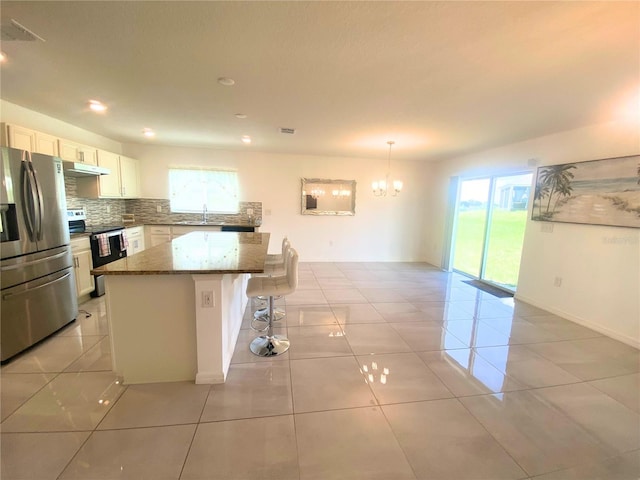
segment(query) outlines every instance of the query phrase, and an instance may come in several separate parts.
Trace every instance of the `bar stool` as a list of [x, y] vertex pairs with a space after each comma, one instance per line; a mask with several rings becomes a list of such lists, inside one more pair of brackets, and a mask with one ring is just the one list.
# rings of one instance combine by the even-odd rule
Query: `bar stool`
[[286, 352], [289, 348], [290, 342], [285, 336], [273, 334], [274, 303], [274, 297], [286, 295], [293, 293], [297, 287], [298, 279], [298, 254], [294, 249], [290, 249], [286, 258], [287, 264], [287, 271], [286, 275], [270, 277], [253, 277], [249, 279], [246, 292], [248, 297], [254, 297], [263, 296], [268, 297], [268, 303], [267, 330], [266, 334], [258, 337], [253, 340], [250, 345], [250, 350], [256, 355], [263, 357], [267, 357], [279, 355]]
[[[285, 261], [290, 248], [290, 243], [285, 236], [282, 243], [282, 254], [272, 255], [269, 263], [269, 257], [265, 263], [264, 273], [255, 274], [252, 276], [277, 276], [286, 275], [287, 270]], [[268, 314], [268, 310], [266, 306], [255, 311], [253, 316], [255, 321], [260, 322], [266, 322], [266, 318]], [[273, 319], [274, 321], [278, 321], [285, 317], [285, 313], [281, 308], [276, 308]], [[256, 328], [252, 321], [251, 328], [257, 331], [262, 331], [266, 330], [266, 326], [262, 328]], [[267, 300], [263, 297], [257, 297], [261, 300]]]
[[289, 247], [290, 247], [290, 243], [287, 237], [285, 236], [282, 241], [281, 254], [267, 254], [265, 262], [265, 265], [274, 263], [275, 264], [284, 264], [286, 257], [286, 253]]

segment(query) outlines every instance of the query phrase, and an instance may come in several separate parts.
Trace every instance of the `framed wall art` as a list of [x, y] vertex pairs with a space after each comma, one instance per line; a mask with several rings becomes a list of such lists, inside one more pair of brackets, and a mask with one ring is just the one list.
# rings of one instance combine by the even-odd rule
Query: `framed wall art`
[[532, 210], [532, 220], [640, 228], [640, 155], [538, 167]]

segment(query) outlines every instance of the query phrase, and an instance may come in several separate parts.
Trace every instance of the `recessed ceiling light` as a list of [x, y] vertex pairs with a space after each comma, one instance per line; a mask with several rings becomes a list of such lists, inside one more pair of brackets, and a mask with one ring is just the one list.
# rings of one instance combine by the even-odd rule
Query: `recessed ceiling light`
[[142, 131], [143, 135], [146, 137], [150, 138], [155, 136], [155, 132], [152, 129], [148, 128], [144, 128]]
[[96, 100], [89, 100], [89, 108], [94, 111], [97, 112], [102, 112], [106, 111], [108, 107], [101, 102]]
[[217, 80], [219, 84], [226, 86], [231, 86], [235, 84], [235, 82], [233, 79], [226, 77], [221, 77]]
[[242, 142], [246, 144], [250, 144], [252, 140], [251, 140], [250, 136], [246, 135], [245, 135], [243, 136], [242, 137]]
[[234, 115], [236, 116], [235, 117], [239, 119], [246, 119], [247, 117], [247, 115], [246, 114], [238, 113]]

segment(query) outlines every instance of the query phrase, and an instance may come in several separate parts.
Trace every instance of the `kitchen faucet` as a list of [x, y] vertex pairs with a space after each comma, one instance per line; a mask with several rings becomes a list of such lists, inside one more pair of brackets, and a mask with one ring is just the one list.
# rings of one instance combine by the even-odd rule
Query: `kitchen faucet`
[[206, 223], [206, 219], [207, 209], [206, 202], [204, 205], [203, 203], [202, 219], [202, 223]]

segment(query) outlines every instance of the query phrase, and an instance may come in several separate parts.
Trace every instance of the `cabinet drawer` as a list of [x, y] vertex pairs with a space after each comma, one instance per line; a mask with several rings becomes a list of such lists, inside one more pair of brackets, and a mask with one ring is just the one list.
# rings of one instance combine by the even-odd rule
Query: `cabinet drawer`
[[151, 235], [171, 235], [171, 227], [169, 226], [149, 226], [149, 231]]
[[73, 253], [74, 252], [88, 250], [90, 250], [90, 241], [89, 236], [84, 236], [71, 239], [70, 244]]
[[136, 227], [126, 228], [126, 233], [129, 238], [133, 238], [137, 237], [142, 236], [144, 227], [140, 226]]

